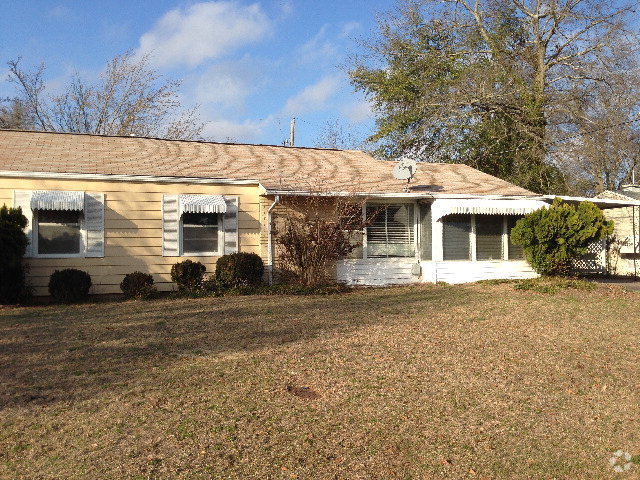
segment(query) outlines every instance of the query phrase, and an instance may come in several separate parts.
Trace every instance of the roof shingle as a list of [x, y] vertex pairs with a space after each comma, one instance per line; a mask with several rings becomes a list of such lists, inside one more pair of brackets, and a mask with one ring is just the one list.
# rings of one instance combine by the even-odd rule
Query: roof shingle
[[[184, 141], [166, 140], [149, 138], [0, 130], [0, 170], [81, 174], [124, 175], [242, 179], [257, 180], [268, 190], [385, 193], [401, 193], [405, 183], [393, 178], [391, 162], [376, 159], [361, 151]], [[417, 193], [519, 195], [533, 195], [529, 191], [465, 165], [420, 163], [410, 191]]]

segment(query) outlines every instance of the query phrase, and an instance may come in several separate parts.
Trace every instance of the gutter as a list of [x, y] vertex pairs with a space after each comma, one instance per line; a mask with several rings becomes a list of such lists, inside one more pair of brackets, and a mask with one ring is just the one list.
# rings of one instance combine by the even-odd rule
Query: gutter
[[268, 280], [270, 287], [273, 283], [273, 262], [274, 258], [273, 251], [272, 228], [272, 212], [279, 202], [280, 200], [280, 195], [275, 195], [274, 201], [267, 211], [268, 238], [268, 263], [269, 267], [268, 274]]
[[0, 171], [0, 177], [19, 178], [69, 180], [106, 181], [138, 182], [147, 183], [178, 183], [201, 184], [218, 184], [241, 185], [260, 185], [259, 180], [247, 179], [237, 179], [206, 177], [188, 177], [166, 176], [140, 175], [118, 174], [96, 174], [74, 173], [41, 172], [23, 171]]

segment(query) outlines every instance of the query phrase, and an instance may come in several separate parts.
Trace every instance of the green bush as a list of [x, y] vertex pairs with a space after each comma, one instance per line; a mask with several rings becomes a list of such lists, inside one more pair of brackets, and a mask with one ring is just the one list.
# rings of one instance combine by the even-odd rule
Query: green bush
[[152, 298], [157, 293], [157, 289], [155, 288], [153, 276], [139, 271], [135, 271], [126, 275], [120, 284], [120, 288], [127, 298], [146, 299]]
[[199, 262], [194, 262], [190, 260], [187, 260], [174, 264], [171, 269], [171, 279], [177, 284], [179, 293], [192, 293], [198, 291], [201, 287], [206, 269], [205, 265]]
[[216, 263], [215, 277], [222, 288], [231, 288], [249, 286], [256, 286], [261, 284], [264, 271], [264, 265], [260, 256], [254, 253], [240, 252], [222, 256]]
[[540, 278], [520, 280], [515, 283], [514, 290], [533, 291], [540, 293], [554, 294], [560, 291], [569, 289], [590, 291], [595, 289], [596, 285], [594, 283], [576, 278], [546, 277], [540, 277]]
[[29, 290], [26, 284], [23, 259], [28, 243], [28, 239], [24, 231], [27, 224], [27, 219], [22, 213], [21, 208], [10, 209], [5, 206], [0, 207], [0, 303], [7, 304], [23, 302], [28, 296]]
[[590, 243], [604, 239], [613, 233], [613, 222], [606, 220], [602, 212], [594, 203], [586, 201], [579, 203], [577, 207], [571, 204], [565, 203], [557, 197], [550, 207], [541, 209], [528, 214], [517, 222], [512, 231], [512, 241], [516, 244], [522, 246], [527, 260], [536, 272], [542, 275], [555, 275], [566, 276], [571, 275], [574, 262], [587, 253]]
[[48, 288], [50, 294], [55, 301], [65, 303], [72, 303], [88, 298], [89, 290], [92, 284], [90, 275], [86, 272], [76, 269], [65, 269], [63, 270], [56, 270], [50, 277]]

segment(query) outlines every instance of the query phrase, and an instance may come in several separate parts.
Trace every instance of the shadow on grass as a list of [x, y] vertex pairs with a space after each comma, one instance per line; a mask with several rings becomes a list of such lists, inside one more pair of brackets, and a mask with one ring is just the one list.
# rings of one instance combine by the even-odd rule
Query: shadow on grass
[[152, 302], [101, 303], [70, 306], [55, 306], [0, 311], [0, 409], [14, 406], [74, 401], [90, 398], [108, 389], [142, 381], [155, 368], [168, 367], [185, 355], [208, 356], [257, 351], [306, 340], [313, 337], [342, 331], [346, 332], [379, 322], [393, 322], [405, 314], [428, 314], [429, 309], [441, 309], [464, 304], [468, 300], [461, 287], [421, 286], [417, 287], [384, 289], [324, 297], [247, 297], [164, 300]]

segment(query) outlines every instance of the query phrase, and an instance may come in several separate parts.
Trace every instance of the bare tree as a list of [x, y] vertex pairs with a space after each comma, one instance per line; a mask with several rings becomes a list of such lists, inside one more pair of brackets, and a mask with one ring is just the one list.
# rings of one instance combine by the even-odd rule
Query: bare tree
[[571, 172], [571, 190], [576, 193], [596, 194], [606, 190], [616, 190], [631, 179], [631, 172], [640, 159], [640, 80], [638, 76], [640, 65], [637, 58], [627, 55], [623, 44], [609, 54], [607, 70], [600, 75], [607, 81], [597, 82], [589, 82], [576, 86], [568, 114], [571, 120], [572, 132], [559, 140], [558, 144], [552, 147], [557, 153], [564, 170]]
[[359, 136], [355, 128], [351, 125], [347, 125], [339, 119], [327, 120], [315, 141], [314, 146], [321, 148], [346, 149], [364, 150], [366, 146], [363, 138]]
[[26, 109], [29, 117], [33, 119], [34, 127], [39, 130], [116, 135], [154, 136], [175, 139], [194, 139], [199, 137], [204, 126], [198, 117], [196, 108], [183, 110], [178, 95], [179, 81], [163, 81], [159, 73], [150, 66], [148, 55], [137, 59], [130, 51], [112, 58], [96, 83], [84, 81], [77, 73], [71, 80], [62, 93], [57, 95], [47, 95], [44, 78], [45, 68], [44, 63], [32, 71], [23, 70], [19, 59], [8, 62], [10, 74], [9, 80], [17, 86], [19, 91], [18, 99]]

